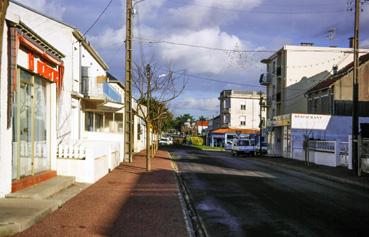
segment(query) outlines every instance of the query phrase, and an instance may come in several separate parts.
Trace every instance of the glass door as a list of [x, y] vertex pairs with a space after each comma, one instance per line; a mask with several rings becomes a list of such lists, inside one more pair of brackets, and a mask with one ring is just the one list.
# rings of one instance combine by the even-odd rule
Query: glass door
[[24, 70], [18, 69], [17, 77], [16, 102], [14, 107], [13, 126], [13, 146], [12, 179], [18, 179], [49, 169], [50, 161], [48, 155], [47, 128], [46, 124], [47, 112], [47, 95], [46, 88], [47, 84], [45, 80], [34, 76]]
[[48, 148], [47, 137], [47, 99], [46, 101], [47, 94], [46, 90], [47, 82], [41, 78], [35, 76], [34, 87], [34, 121], [34, 155], [33, 153], [34, 161], [34, 166], [33, 168], [36, 173], [49, 169]]

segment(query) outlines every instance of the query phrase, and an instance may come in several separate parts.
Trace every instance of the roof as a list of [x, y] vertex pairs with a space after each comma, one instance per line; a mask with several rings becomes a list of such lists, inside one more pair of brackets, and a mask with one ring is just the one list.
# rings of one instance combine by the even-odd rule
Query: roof
[[[327, 79], [319, 83], [315, 86], [306, 92], [309, 93], [310, 93], [328, 88], [329, 87], [337, 81], [343, 78], [343, 76], [347, 75], [349, 73], [353, 70], [353, 62], [350, 63], [338, 71], [337, 74], [333, 75]], [[369, 53], [366, 54], [361, 56], [360, 57], [359, 59], [360, 65], [368, 61], [369, 61]]]
[[122, 89], [124, 89], [124, 85], [121, 81], [111, 74], [112, 73], [107, 72], [107, 76], [109, 84], [110, 83], [115, 83], [119, 85]]
[[317, 52], [324, 52], [328, 51], [343, 52], [351, 52], [354, 50], [351, 48], [329, 47], [321, 46], [309, 45], [284, 45], [284, 46], [275, 52], [270, 56], [267, 58], [261, 60], [261, 63], [267, 64], [271, 62], [278, 54], [279, 53], [283, 51], [295, 51], [302, 52], [306, 51]]
[[198, 121], [196, 122], [197, 126], [208, 126], [209, 122], [207, 121]]
[[217, 128], [219, 129], [212, 130], [211, 133], [225, 134], [226, 133], [232, 133], [237, 134], [235, 133], [240, 132], [242, 134], [258, 134], [259, 132], [259, 130], [255, 129], [244, 129], [228, 128]]

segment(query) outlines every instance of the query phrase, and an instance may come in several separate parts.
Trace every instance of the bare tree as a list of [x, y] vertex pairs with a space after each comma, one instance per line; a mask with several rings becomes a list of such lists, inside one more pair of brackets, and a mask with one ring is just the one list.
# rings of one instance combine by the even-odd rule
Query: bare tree
[[170, 66], [165, 69], [164, 73], [159, 74], [155, 65], [154, 66], [147, 64], [144, 68], [138, 64], [135, 64], [135, 70], [133, 78], [133, 86], [136, 92], [137, 108], [138, 111], [145, 122], [146, 128], [146, 168], [149, 172], [151, 169], [151, 149], [150, 128], [158, 136], [159, 131], [160, 133], [161, 120], [167, 115], [168, 111], [167, 107], [168, 103], [179, 96], [185, 88], [187, 82], [185, 74], [180, 74], [174, 73]]
[[9, 0], [1, 0], [0, 3], [0, 76], [1, 74], [1, 70], [2, 70], [1, 66], [2, 61], [2, 57], [3, 33], [5, 21], [6, 12], [9, 4]]

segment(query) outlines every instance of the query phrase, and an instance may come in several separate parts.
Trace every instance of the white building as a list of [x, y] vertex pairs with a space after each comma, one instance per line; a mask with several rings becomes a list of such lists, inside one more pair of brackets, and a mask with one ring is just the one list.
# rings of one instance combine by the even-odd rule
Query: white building
[[260, 121], [260, 112], [262, 113], [262, 117], [265, 118], [265, 110], [260, 108], [260, 99], [261, 97], [265, 98], [265, 94], [262, 93], [261, 96], [258, 92], [252, 91], [254, 92], [243, 91], [225, 90], [220, 93], [219, 101], [220, 99], [220, 126], [229, 128], [252, 129], [259, 129]]
[[342, 68], [353, 60], [352, 50], [348, 48], [324, 47], [316, 47], [308, 44], [297, 46], [286, 45], [268, 58], [261, 61], [267, 65], [266, 73], [262, 74], [260, 78], [260, 83], [266, 86], [267, 98], [267, 115], [266, 125], [268, 133], [268, 154], [275, 156], [292, 157], [293, 153], [291, 143], [291, 120], [286, 118], [290, 118], [292, 113], [307, 113], [307, 100], [305, 93], [320, 82], [328, 78], [333, 72]]
[[77, 29], [16, 2], [11, 1], [7, 11], [3, 35], [2, 67], [0, 89], [0, 197], [24, 187], [22, 182], [25, 178], [36, 182], [40, 176], [49, 177], [60, 175], [75, 176], [77, 181], [93, 183], [123, 161], [124, 147], [124, 108], [124, 89], [118, 80], [107, 73], [108, 67], [102, 58]]

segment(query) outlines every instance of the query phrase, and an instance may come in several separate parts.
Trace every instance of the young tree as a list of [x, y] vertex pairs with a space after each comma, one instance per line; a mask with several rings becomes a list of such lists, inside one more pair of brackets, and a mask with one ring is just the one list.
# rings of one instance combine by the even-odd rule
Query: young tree
[[185, 75], [175, 74], [169, 66], [166, 73], [158, 74], [155, 66], [148, 64], [144, 68], [136, 63], [135, 65], [135, 71], [132, 82], [137, 96], [137, 109], [145, 121], [146, 127], [146, 167], [147, 171], [151, 171], [151, 156], [150, 147], [151, 143], [150, 134], [150, 128], [157, 135], [160, 130], [162, 120], [168, 113], [167, 104], [171, 101], [179, 96], [183, 91], [187, 82]]

